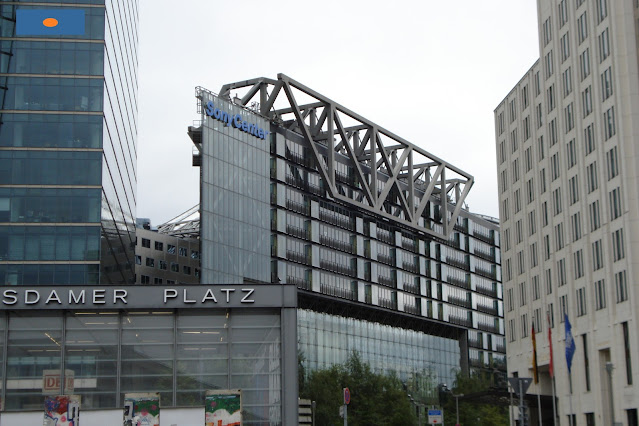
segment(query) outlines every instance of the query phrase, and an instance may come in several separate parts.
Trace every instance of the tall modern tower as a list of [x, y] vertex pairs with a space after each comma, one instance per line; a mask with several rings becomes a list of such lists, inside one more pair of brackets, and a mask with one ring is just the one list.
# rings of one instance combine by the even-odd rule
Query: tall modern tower
[[[94, 0], [82, 2], [63, 0], [50, 5], [10, 2], [1, 0], [0, 8], [0, 285], [130, 283], [134, 281], [134, 239], [136, 171], [138, 2], [134, 0]], [[82, 16], [84, 28], [74, 34], [59, 35], [30, 30], [20, 31], [20, 13], [43, 9], [55, 14]]]
[[[639, 258], [639, 219], [637, 143], [639, 132], [638, 3], [633, 1], [599, 0], [538, 0], [540, 58], [495, 110], [497, 158], [501, 214], [502, 255], [507, 346], [508, 375], [532, 376], [532, 326], [536, 333], [540, 382], [530, 388], [529, 393], [551, 396], [549, 328], [552, 334], [558, 415], [561, 425], [579, 425], [612, 424], [638, 425], [639, 377], [637, 310], [639, 295], [635, 288]], [[569, 367], [565, 354], [567, 317], [576, 348]], [[552, 422], [552, 405], [549, 400], [544, 409], [544, 424]]]

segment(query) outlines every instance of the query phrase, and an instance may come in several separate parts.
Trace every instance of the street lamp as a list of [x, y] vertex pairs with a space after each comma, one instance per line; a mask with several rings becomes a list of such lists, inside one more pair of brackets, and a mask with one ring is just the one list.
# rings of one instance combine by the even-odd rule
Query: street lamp
[[459, 397], [463, 397], [465, 395], [463, 394], [457, 394], [459, 395], [452, 394], [452, 395], [456, 400], [456, 426], [458, 426], [460, 425], [459, 420], [459, 407], [458, 403]]

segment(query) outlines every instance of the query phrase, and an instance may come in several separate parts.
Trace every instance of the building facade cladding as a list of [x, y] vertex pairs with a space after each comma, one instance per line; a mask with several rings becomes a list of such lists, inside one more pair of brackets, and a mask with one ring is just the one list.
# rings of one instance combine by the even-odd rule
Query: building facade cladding
[[[62, 1], [50, 6], [0, 1], [2, 17], [0, 60], [1, 100], [0, 153], [0, 283], [7, 285], [129, 283], [134, 279], [134, 243], [136, 136], [137, 1], [92, 1]], [[50, 37], [15, 36], [16, 9], [39, 9], [82, 9], [85, 13], [85, 34]]]
[[[614, 392], [614, 418], [636, 426], [639, 397], [636, 387], [639, 364], [636, 357], [639, 333], [636, 328], [638, 295], [633, 286], [639, 252], [633, 249], [639, 230], [636, 225], [638, 217], [636, 147], [639, 108], [637, 23], [639, 3], [604, 0], [554, 1], [542, 0], [538, 2], [541, 57], [495, 110], [496, 139], [500, 206], [508, 371], [530, 377], [532, 345], [530, 335], [533, 323], [537, 332], [537, 357], [541, 372], [539, 385], [532, 385], [530, 392], [550, 395], [548, 326], [552, 333], [559, 412], [563, 424], [570, 411], [568, 373], [563, 353], [564, 339], [564, 314], [569, 317], [577, 350], [572, 363], [572, 408], [579, 425], [595, 419], [597, 424], [611, 424], [610, 393]], [[608, 387], [607, 361], [614, 365], [612, 390]], [[552, 411], [543, 417], [552, 419]]]
[[196, 284], [200, 282], [201, 269], [200, 264], [200, 240], [181, 238], [137, 227], [136, 232], [135, 259], [136, 284], [155, 285]]
[[[74, 376], [74, 394], [81, 396], [82, 409], [109, 409], [119, 412], [121, 421], [125, 394], [139, 392], [160, 392], [161, 407], [202, 407], [206, 391], [213, 389], [242, 389], [244, 424], [281, 424], [282, 414], [282, 319], [279, 309], [255, 309], [250, 308], [206, 309], [206, 313], [193, 309], [155, 310], [71, 311], [14, 311], [0, 315], [0, 360], [6, 367], [0, 392], [6, 412], [38, 410], [42, 419], [43, 373], [47, 370], [63, 371]], [[92, 411], [85, 411], [81, 416], [91, 419]]]
[[[456, 369], [471, 367], [505, 370], [503, 312], [499, 265], [499, 238], [496, 225], [464, 211], [448, 241], [438, 241], [389, 221], [330, 200], [312, 163], [301, 136], [206, 91], [199, 91], [202, 108], [202, 260], [203, 282], [232, 279], [237, 280], [295, 283], [301, 299], [309, 300], [309, 306], [298, 312], [299, 345], [311, 369], [324, 367], [345, 361], [350, 350], [357, 350], [377, 371], [396, 371], [406, 378], [413, 374], [427, 372], [437, 382], [453, 383]], [[209, 100], [221, 111], [226, 111], [271, 132], [263, 139], [213, 116], [208, 118], [203, 112]], [[381, 313], [377, 319], [352, 317], [348, 312], [352, 304], [398, 314], [383, 324]], [[434, 336], [419, 325], [413, 331], [403, 324], [403, 314], [451, 332]], [[341, 162], [337, 162], [336, 175], [345, 192], [353, 185], [352, 172]], [[432, 227], [438, 226], [435, 209], [430, 206], [423, 215]], [[257, 275], [248, 267], [250, 256], [262, 262]], [[351, 325], [352, 331], [336, 330]]]

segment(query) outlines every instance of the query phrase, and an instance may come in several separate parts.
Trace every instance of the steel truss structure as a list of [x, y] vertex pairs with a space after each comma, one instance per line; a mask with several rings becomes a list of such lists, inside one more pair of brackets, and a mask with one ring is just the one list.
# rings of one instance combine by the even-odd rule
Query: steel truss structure
[[199, 204], [198, 204], [165, 223], [158, 226], [158, 233], [166, 234], [182, 238], [190, 238], [199, 239], [200, 235], [200, 223]]
[[[250, 106], [252, 110], [277, 124], [302, 135], [329, 196], [336, 200], [398, 222], [424, 233], [437, 237], [447, 239], [453, 229], [468, 194], [474, 182], [474, 177], [285, 75], [279, 73], [277, 80], [261, 78], [223, 85], [219, 95], [245, 107]], [[350, 188], [340, 182], [337, 169], [345, 165], [348, 172], [348, 177], [353, 184]], [[433, 212], [427, 210], [429, 203], [434, 206]], [[200, 91], [205, 89], [198, 88], [198, 98], [202, 98]], [[434, 212], [437, 221], [431, 221]]]

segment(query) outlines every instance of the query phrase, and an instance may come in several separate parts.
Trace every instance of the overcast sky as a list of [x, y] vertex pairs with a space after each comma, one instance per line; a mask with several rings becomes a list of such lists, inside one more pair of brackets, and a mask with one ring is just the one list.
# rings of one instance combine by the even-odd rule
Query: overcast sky
[[473, 212], [498, 216], [493, 110], [538, 58], [536, 1], [532, 0], [458, 0], [454, 1], [400, 0], [327, 0], [309, 3], [299, 0], [180, 0], [140, 0], [138, 165], [137, 217], [151, 217], [153, 225], [158, 225], [199, 203], [199, 170], [191, 166], [192, 144], [186, 133], [188, 126], [197, 118], [194, 86], [202, 86], [217, 93], [223, 84], [259, 77], [276, 78], [278, 73], [283, 73], [474, 176], [475, 183], [466, 201]]

